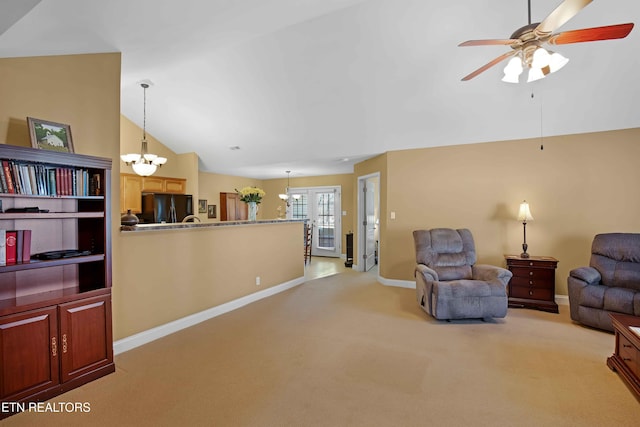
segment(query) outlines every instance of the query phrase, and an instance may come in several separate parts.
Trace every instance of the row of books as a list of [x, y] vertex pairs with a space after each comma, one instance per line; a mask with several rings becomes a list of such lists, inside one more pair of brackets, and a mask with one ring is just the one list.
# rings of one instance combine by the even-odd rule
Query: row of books
[[30, 262], [31, 256], [31, 230], [6, 230], [0, 229], [0, 265], [7, 265], [19, 263]]
[[100, 195], [102, 191], [101, 175], [97, 174], [90, 174], [89, 169], [52, 166], [43, 164], [19, 162], [11, 160], [2, 160], [2, 173], [0, 173], [0, 192], [14, 194], [56, 196], [87, 196]]

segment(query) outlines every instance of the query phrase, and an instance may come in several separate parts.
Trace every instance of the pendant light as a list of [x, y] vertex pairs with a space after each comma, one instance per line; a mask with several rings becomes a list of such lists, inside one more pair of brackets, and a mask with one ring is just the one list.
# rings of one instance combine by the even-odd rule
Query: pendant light
[[[285, 171], [287, 174], [287, 186], [284, 193], [279, 194], [279, 198], [284, 201], [285, 201], [288, 208], [290, 206], [289, 197], [289, 188], [290, 188], [289, 184], [289, 180], [291, 171]], [[295, 194], [291, 197], [296, 200], [300, 198], [300, 194]]]
[[279, 198], [284, 201], [286, 202], [288, 208], [289, 204], [289, 200], [288, 202], [289, 197], [289, 193], [288, 195], [289, 189], [289, 180], [290, 172], [292, 171], [285, 171], [287, 174], [287, 186], [284, 193], [279, 194]]
[[141, 149], [140, 153], [133, 153], [120, 156], [127, 166], [131, 165], [135, 173], [141, 176], [149, 176], [156, 172], [157, 167], [161, 166], [167, 162], [167, 158], [148, 153], [148, 146], [146, 138], [146, 90], [150, 85], [147, 83], [140, 83], [144, 93], [143, 114], [143, 132], [141, 144]]

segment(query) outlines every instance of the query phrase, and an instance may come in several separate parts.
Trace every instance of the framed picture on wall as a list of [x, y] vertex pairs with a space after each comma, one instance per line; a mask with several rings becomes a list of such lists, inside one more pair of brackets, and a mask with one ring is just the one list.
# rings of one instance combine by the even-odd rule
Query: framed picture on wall
[[65, 124], [57, 123], [31, 117], [27, 117], [27, 120], [32, 147], [46, 150], [70, 153], [74, 153], [73, 143], [69, 124]]
[[199, 199], [198, 202], [198, 212], [201, 213], [207, 213], [207, 200], [201, 199]]
[[217, 216], [217, 214], [216, 205], [208, 205], [208, 211], [207, 209], [208, 218], [216, 218]]

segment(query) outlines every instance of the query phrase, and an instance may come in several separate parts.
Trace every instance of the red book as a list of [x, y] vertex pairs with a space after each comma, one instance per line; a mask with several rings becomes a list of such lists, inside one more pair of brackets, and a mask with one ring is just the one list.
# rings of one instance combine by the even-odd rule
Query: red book
[[22, 263], [26, 263], [30, 262], [31, 252], [31, 238], [32, 230], [23, 230], [23, 235], [22, 258]]
[[7, 184], [7, 192], [10, 193], [15, 193], [12, 176], [8, 161], [3, 159], [2, 163], [3, 171]]
[[15, 193], [14, 185], [10, 167], [8, 162], [7, 160], [3, 160], [2, 162], [3, 170], [4, 175], [7, 182], [7, 189], [8, 193]]
[[6, 231], [6, 264], [15, 264], [17, 259], [17, 231]]
[[56, 168], [55, 171], [56, 191], [56, 195], [61, 196], [62, 194], [62, 185], [61, 168]]

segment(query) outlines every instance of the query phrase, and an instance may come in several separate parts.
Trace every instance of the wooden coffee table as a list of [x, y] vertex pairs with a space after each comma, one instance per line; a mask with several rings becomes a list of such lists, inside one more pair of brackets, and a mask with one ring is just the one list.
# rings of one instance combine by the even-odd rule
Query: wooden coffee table
[[617, 372], [634, 393], [637, 399], [640, 400], [640, 317], [620, 314], [610, 314], [615, 332], [615, 349], [613, 355], [607, 359], [607, 364], [612, 370]]

